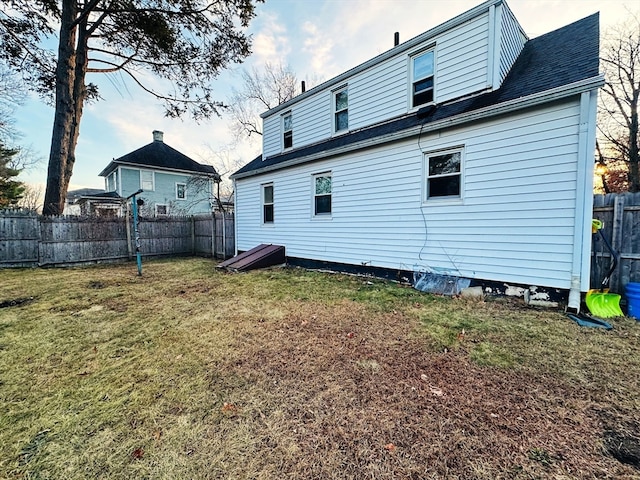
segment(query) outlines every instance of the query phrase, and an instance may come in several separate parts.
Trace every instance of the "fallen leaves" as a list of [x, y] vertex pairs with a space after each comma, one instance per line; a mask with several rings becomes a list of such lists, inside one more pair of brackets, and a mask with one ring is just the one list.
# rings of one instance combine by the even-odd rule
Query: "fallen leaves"
[[429, 378], [427, 375], [423, 374], [421, 376], [421, 380], [427, 382], [428, 384], [429, 389], [432, 394], [432, 395], [440, 397], [445, 396], [445, 395], [444, 391], [440, 388], [430, 383], [429, 382]]

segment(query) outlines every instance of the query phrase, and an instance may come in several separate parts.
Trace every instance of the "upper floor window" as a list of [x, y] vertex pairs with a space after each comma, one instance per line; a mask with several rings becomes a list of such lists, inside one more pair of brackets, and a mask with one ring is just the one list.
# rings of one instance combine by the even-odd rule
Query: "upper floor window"
[[445, 197], [454, 198], [462, 198], [461, 186], [462, 166], [462, 150], [451, 150], [449, 151], [425, 154], [426, 187], [426, 200]]
[[140, 188], [145, 191], [154, 191], [154, 172], [149, 170], [140, 170]]
[[117, 170], [113, 172], [106, 178], [106, 191], [109, 192], [116, 191], [117, 189]]
[[349, 126], [348, 121], [348, 89], [346, 86], [333, 92], [334, 132], [347, 131]]
[[289, 113], [284, 114], [282, 118], [283, 140], [283, 148], [286, 149], [293, 147], [293, 134], [292, 127], [293, 129], [292, 118], [292, 112], [287, 112]]
[[187, 197], [187, 185], [184, 183], [176, 183], [176, 199], [186, 199]]
[[274, 193], [273, 184], [266, 184], [262, 186], [263, 198], [263, 223], [274, 223]]
[[330, 172], [314, 175], [314, 215], [327, 215], [331, 214], [332, 208], [332, 177]]
[[416, 107], [423, 104], [433, 102], [434, 98], [434, 51], [429, 51], [415, 56], [411, 58], [412, 72], [411, 95], [411, 106]]

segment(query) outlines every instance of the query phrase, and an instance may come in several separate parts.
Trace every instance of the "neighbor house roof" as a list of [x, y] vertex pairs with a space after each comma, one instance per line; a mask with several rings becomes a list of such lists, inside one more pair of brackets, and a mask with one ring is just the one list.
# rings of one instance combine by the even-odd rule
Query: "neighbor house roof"
[[100, 172], [99, 176], [107, 176], [119, 165], [131, 166], [138, 168], [147, 168], [161, 170], [176, 171], [193, 174], [205, 175], [220, 178], [214, 167], [198, 163], [182, 153], [168, 145], [162, 139], [162, 132], [154, 132], [154, 141], [119, 158], [113, 160]]
[[559, 29], [528, 41], [499, 89], [492, 92], [438, 105], [427, 106], [409, 114], [324, 141], [263, 159], [262, 154], [233, 174], [231, 178], [240, 178], [323, 158], [346, 151], [371, 146], [403, 137], [474, 120], [483, 116], [493, 115], [535, 104], [534, 100], [541, 103], [598, 87], [603, 83], [598, 71], [599, 59], [599, 16], [597, 13]]

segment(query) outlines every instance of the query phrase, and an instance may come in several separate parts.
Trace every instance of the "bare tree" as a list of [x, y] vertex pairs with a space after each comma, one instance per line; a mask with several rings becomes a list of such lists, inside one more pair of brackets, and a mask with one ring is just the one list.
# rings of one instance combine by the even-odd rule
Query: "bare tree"
[[17, 107], [22, 104], [26, 92], [22, 84], [13, 72], [5, 68], [0, 68], [0, 141], [7, 143], [14, 141], [19, 135], [14, 124], [14, 114]]
[[601, 91], [598, 124], [598, 129], [602, 138], [602, 149], [605, 153], [600, 158], [607, 164], [623, 161], [628, 165], [627, 184], [629, 191], [635, 192], [640, 191], [640, 171], [638, 107], [640, 96], [640, 20], [638, 15], [631, 14], [628, 22], [607, 33], [601, 53], [601, 63], [606, 82]]
[[229, 106], [228, 113], [231, 118], [231, 129], [236, 141], [262, 135], [262, 121], [260, 114], [293, 98], [300, 90], [297, 77], [290, 67], [282, 64], [266, 63], [263, 72], [254, 67], [249, 71], [245, 70], [241, 72], [241, 83], [240, 88], [232, 90], [232, 94], [228, 100]]
[[18, 206], [23, 209], [28, 211], [35, 212], [40, 212], [42, 208], [44, 191], [43, 187], [39, 185], [29, 184], [24, 184], [25, 188], [21, 198], [18, 202]]

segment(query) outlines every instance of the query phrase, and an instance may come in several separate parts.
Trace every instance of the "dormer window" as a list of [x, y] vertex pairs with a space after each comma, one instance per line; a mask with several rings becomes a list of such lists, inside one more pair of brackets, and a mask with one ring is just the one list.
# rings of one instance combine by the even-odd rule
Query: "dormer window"
[[292, 121], [292, 113], [288, 112], [282, 116], [283, 140], [283, 148], [286, 149], [292, 148], [293, 144], [293, 134], [292, 130], [293, 126]]
[[411, 108], [421, 105], [433, 102], [434, 98], [434, 51], [429, 51], [417, 55], [411, 58], [412, 81], [411, 86]]
[[333, 92], [334, 128], [334, 132], [338, 132], [347, 131], [349, 126], [348, 119], [348, 90], [347, 86], [345, 86]]

